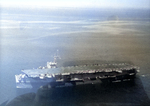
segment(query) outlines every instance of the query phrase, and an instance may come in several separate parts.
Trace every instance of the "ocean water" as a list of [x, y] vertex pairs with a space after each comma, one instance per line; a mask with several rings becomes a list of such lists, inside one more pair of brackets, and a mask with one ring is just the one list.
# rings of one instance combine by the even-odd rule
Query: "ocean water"
[[[150, 17], [149, 10], [134, 10], [130, 11], [126, 10], [119, 10], [100, 9], [102, 10], [94, 9], [55, 9], [49, 10], [35, 9], [31, 10], [27, 9], [14, 9], [2, 8], [1, 16], [0, 21], [0, 104], [6, 101], [10, 101], [16, 97], [20, 95], [32, 92], [37, 93], [39, 88], [29, 89], [16, 89], [15, 78], [15, 74], [19, 74], [21, 69], [25, 69], [36, 68], [40, 66], [45, 66], [47, 61], [52, 61], [57, 49], [59, 51], [61, 58], [59, 66], [64, 66], [76, 64], [90, 63], [92, 64], [101, 61], [101, 63], [114, 62], [128, 62], [136, 65], [140, 67], [141, 72], [137, 76], [136, 80], [131, 83], [108, 85], [92, 85], [78, 86], [75, 88], [63, 88], [62, 90], [58, 89], [54, 91], [52, 98], [45, 98], [42, 103], [46, 105], [51, 102], [54, 105], [87, 105], [91, 106], [96, 105], [124, 105], [146, 105], [150, 103], [149, 101], [150, 95], [149, 89], [150, 85], [150, 65], [149, 67], [150, 59], [150, 30], [150, 23], [149, 19]], [[108, 17], [114, 16], [119, 18], [118, 20], [114, 20], [108, 21]]]

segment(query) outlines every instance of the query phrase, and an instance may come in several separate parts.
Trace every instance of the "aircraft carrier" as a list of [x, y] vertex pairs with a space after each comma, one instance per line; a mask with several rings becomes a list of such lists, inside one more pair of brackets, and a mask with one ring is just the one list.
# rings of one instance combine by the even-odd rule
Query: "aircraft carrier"
[[78, 83], [92, 83], [96, 82], [109, 83], [113, 83], [125, 81], [129, 81], [134, 79], [136, 75], [139, 71], [139, 67], [126, 63], [122, 63], [104, 64], [91, 64], [79, 65], [64, 67], [57, 67], [57, 63], [56, 60], [58, 57], [59, 56], [54, 56], [54, 62], [47, 62], [47, 66], [43, 67], [40, 66], [39, 68], [35, 69], [31, 69], [21, 70], [23, 74], [15, 75], [16, 83], [16, 87], [19, 88], [31, 88], [38, 85], [39, 87], [47, 84], [51, 86], [51, 87], [70, 86], [75, 85]]
[[[55, 86], [64, 85], [69, 83], [74, 85], [78, 82], [82, 82], [85, 83], [89, 82], [93, 83], [95, 81], [100, 81], [104, 83], [111, 83], [116, 82], [129, 81], [135, 78], [135, 75], [139, 72], [139, 68], [135, 66], [126, 63], [112, 64], [98, 64], [75, 66], [63, 67], [57, 68], [56, 65], [58, 63], [48, 62], [47, 65], [47, 67], [37, 68], [39, 69], [34, 69], [22, 70], [22, 74], [16, 75], [15, 76], [16, 80], [17, 88], [22, 88], [27, 87], [27, 85], [33, 86], [39, 84], [44, 85], [49, 83], [51, 86]], [[22, 86], [19, 86], [20, 85]]]

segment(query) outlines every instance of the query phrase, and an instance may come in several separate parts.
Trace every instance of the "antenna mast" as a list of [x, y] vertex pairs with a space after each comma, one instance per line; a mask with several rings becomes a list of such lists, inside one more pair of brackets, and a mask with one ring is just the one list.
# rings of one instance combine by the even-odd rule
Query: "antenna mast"
[[57, 51], [55, 55], [54, 56], [54, 63], [56, 63], [57, 59], [61, 59], [59, 55], [59, 50], [57, 48]]

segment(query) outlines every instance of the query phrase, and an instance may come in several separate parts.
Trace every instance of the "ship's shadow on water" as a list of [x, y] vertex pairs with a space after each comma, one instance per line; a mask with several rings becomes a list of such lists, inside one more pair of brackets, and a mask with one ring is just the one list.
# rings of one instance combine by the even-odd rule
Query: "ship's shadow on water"
[[116, 105], [122, 106], [127, 105], [131, 106], [138, 105], [147, 105], [150, 103], [148, 98], [146, 94], [142, 85], [142, 83], [139, 78], [137, 78], [133, 81], [120, 83], [104, 84], [96, 84], [78, 85], [74, 87], [55, 88], [47, 89], [39, 89], [37, 92], [34, 103], [35, 104], [38, 106], [49, 106], [49, 104], [56, 106], [85, 106], [89, 105], [93, 106], [94, 105], [99, 106], [103, 105], [107, 106]]
[[107, 83], [90, 84], [80, 85], [67, 87], [55, 88], [47, 88], [47, 86], [46, 84], [44, 88], [39, 88], [36, 93], [37, 94], [31, 93], [25, 94], [18, 97], [17, 97], [9, 103], [8, 102], [7, 106], [52, 106], [127, 106], [148, 106], [146, 105], [150, 104], [150, 101], [144, 89], [141, 81], [139, 77], [137, 76], [135, 79], [135, 80], [127, 82], [106, 84]]

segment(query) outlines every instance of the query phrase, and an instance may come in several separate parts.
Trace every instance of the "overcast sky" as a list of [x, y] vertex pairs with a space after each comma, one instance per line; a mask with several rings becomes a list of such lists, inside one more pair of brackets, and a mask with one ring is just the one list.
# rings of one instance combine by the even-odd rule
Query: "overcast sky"
[[127, 8], [125, 7], [130, 8], [150, 8], [150, 0], [0, 0], [1, 7], [2, 6], [17, 6], [22, 7], [26, 6], [35, 7], [35, 6], [40, 7], [78, 7], [76, 8], [81, 7], [87, 8], [96, 7], [101, 8], [105, 7], [120, 8]]

